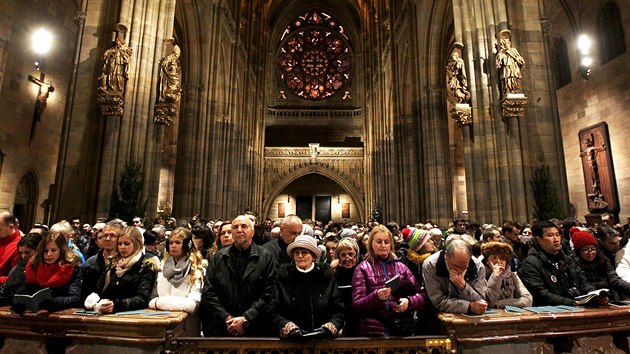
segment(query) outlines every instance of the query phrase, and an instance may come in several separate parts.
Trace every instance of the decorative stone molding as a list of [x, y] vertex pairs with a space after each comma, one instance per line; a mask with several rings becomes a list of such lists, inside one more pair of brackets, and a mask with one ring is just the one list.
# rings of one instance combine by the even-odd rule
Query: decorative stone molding
[[322, 110], [294, 109], [282, 109], [269, 107], [267, 110], [267, 117], [288, 118], [356, 118], [362, 116], [362, 109], [354, 109]]
[[313, 166], [324, 168], [342, 178], [357, 191], [363, 191], [363, 185], [364, 168], [363, 163], [363, 148], [342, 148], [320, 147], [315, 145], [303, 148], [279, 147], [271, 147], [265, 148], [265, 166], [264, 170], [265, 182], [265, 195], [267, 199], [274, 196], [267, 195], [288, 176], [300, 169], [307, 168]]
[[470, 125], [472, 125], [472, 110], [469, 104], [458, 104], [450, 110], [451, 116], [455, 121], [459, 127]]
[[166, 126], [170, 126], [175, 118], [176, 118], [178, 114], [177, 105], [170, 102], [160, 102], [156, 104], [154, 111], [154, 115], [153, 120], [155, 124], [165, 125]]
[[102, 93], [97, 95], [97, 102], [100, 108], [101, 114], [105, 116], [122, 116], [123, 114], [124, 99], [122, 94], [112, 94]]
[[527, 102], [527, 97], [523, 94], [508, 94], [502, 101], [502, 113], [503, 119], [516, 118], [524, 118], [524, 109]]

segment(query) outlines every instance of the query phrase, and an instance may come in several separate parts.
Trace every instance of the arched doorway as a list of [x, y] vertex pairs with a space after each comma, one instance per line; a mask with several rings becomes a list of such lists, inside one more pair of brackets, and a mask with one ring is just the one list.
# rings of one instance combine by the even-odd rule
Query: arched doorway
[[274, 219], [279, 219], [291, 214], [295, 214], [299, 216], [303, 219], [311, 219], [321, 221], [326, 224], [328, 221], [339, 222], [360, 221], [359, 209], [350, 196], [343, 187], [332, 179], [318, 173], [309, 173], [295, 180], [287, 185], [275, 198], [267, 215]]
[[33, 172], [34, 171], [30, 171], [22, 177], [18, 186], [13, 209], [13, 213], [19, 221], [22, 228], [26, 230], [30, 229], [34, 223], [36, 206], [38, 198], [38, 187], [37, 178]]

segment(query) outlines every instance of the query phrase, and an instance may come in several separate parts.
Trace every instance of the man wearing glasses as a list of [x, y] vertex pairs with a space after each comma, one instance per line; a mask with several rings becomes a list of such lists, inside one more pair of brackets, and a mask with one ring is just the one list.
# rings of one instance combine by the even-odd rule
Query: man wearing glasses
[[[585, 277], [579, 270], [575, 261], [562, 250], [562, 235], [559, 227], [550, 221], [538, 221], [532, 227], [532, 232], [534, 237], [532, 241], [532, 249], [522, 265], [519, 275], [527, 288], [533, 296], [533, 306], [560, 305], [576, 306], [575, 297], [597, 289], [587, 281]], [[607, 298], [601, 297], [600, 304], [607, 302]]]
[[99, 249], [97, 254], [87, 259], [82, 268], [82, 301], [90, 294], [97, 291], [96, 285], [101, 275], [106, 269], [109, 264], [112, 257], [116, 254], [118, 237], [122, 229], [122, 224], [115, 222], [110, 222], [103, 227], [101, 232], [97, 234], [96, 244]]

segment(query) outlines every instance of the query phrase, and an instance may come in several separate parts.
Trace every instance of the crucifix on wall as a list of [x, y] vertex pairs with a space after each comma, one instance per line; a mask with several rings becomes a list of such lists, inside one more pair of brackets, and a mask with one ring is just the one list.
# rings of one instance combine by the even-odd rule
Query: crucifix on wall
[[49, 94], [55, 90], [54, 86], [50, 83], [45, 82], [45, 74], [41, 71], [39, 79], [29, 74], [29, 80], [39, 86], [39, 88], [34, 107], [34, 111], [31, 130], [30, 136], [29, 143], [34, 139], [36, 127], [37, 123], [41, 121], [41, 116], [46, 107]]

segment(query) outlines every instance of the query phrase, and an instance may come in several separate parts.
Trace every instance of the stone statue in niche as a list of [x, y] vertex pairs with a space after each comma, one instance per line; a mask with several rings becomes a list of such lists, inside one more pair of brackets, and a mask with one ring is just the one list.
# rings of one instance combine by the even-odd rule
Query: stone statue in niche
[[446, 68], [447, 72], [447, 80], [448, 86], [452, 93], [457, 103], [468, 103], [470, 99], [470, 93], [467, 86], [467, 78], [464, 65], [464, 62], [457, 51], [454, 51], [451, 56]]
[[521, 93], [521, 89], [522, 69], [525, 63], [523, 58], [519, 53], [517, 49], [511, 47], [510, 30], [504, 30], [500, 32], [499, 39], [500, 41], [498, 51], [496, 57], [496, 67], [499, 71], [502, 82], [502, 91], [504, 95]]
[[181, 51], [178, 45], [174, 44], [174, 40], [170, 39], [164, 42], [166, 42], [167, 47], [171, 48], [170, 53], [162, 59], [160, 75], [160, 88], [158, 102], [177, 102], [180, 100], [181, 92]]
[[124, 91], [125, 84], [128, 77], [129, 65], [133, 50], [124, 43], [124, 39], [122, 36], [118, 35], [116, 39], [116, 45], [110, 49], [106, 50], [103, 56], [104, 61], [101, 74], [99, 77], [100, 83], [99, 90], [105, 93], [117, 93], [122, 94]]

